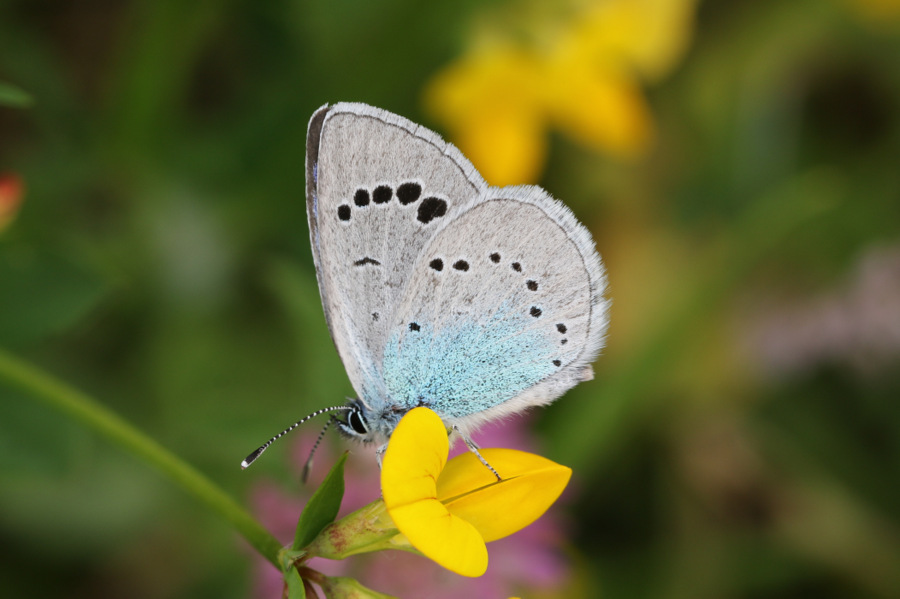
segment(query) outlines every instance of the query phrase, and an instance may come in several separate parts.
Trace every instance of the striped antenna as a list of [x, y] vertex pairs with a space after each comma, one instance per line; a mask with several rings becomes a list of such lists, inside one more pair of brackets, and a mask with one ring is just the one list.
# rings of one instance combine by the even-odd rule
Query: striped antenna
[[310, 452], [307, 460], [304, 466], [301, 477], [301, 481], [305, 484], [307, 481], [312, 467], [314, 454], [330, 426], [335, 422], [336, 418], [332, 415], [320, 432]]
[[247, 456], [241, 463], [241, 468], [245, 469], [251, 465], [271, 444], [300, 425], [315, 417], [327, 412], [338, 411], [346, 411], [354, 409], [353, 407], [344, 405], [345, 406], [335, 406], [321, 409], [308, 415], [290, 426], [275, 436], [270, 439], [264, 444]]

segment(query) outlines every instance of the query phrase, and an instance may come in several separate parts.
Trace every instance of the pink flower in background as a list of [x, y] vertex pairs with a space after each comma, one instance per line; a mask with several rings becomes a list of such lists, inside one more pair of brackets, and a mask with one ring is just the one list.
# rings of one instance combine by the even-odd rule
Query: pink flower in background
[[[487, 573], [480, 578], [465, 578], [444, 569], [424, 557], [399, 551], [385, 551], [354, 556], [342, 561], [315, 559], [308, 565], [329, 575], [350, 575], [371, 589], [398, 596], [436, 599], [468, 597], [510, 597], [524, 591], [550, 591], [565, 586], [571, 572], [563, 555], [565, 537], [560, 517], [552, 509], [541, 518], [515, 535], [490, 544], [490, 560]], [[252, 492], [251, 503], [253, 512], [278, 539], [286, 544], [291, 541], [300, 512], [313, 491], [321, 482], [338, 455], [332, 446], [324, 444], [318, 450], [309, 484], [301, 496], [293, 497], [273, 481], [260, 481]], [[348, 446], [352, 453], [345, 469], [345, 494], [339, 517], [364, 506], [380, 496], [379, 472], [374, 455], [374, 447]], [[475, 438], [483, 445], [533, 451], [535, 444], [530, 438], [526, 424], [527, 417], [485, 426]], [[257, 555], [254, 579], [254, 598], [272, 599], [282, 596], [282, 574]], [[315, 437], [315, 431], [305, 431], [292, 450], [292, 460], [298, 481]], [[463, 443], [457, 442], [450, 454], [454, 456], [467, 450]]]
[[766, 301], [751, 314], [746, 325], [745, 339], [751, 351], [766, 372], [774, 376], [807, 372], [823, 363], [843, 363], [865, 375], [892, 368], [900, 358], [900, 245], [873, 248], [863, 254], [843, 284], [814, 296], [790, 299], [776, 298]]

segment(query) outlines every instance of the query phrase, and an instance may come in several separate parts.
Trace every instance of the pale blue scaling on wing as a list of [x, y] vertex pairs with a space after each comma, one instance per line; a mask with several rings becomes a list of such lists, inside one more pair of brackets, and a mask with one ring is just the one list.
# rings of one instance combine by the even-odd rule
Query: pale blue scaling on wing
[[428, 322], [416, 323], [418, 330], [399, 329], [390, 336], [385, 348], [382, 372], [385, 389], [392, 404], [408, 409], [420, 405], [428, 405], [443, 417], [458, 418], [488, 409], [516, 396], [558, 370], [549, 357], [557, 350], [556, 341], [541, 327], [535, 327], [530, 317], [498, 311], [489, 320], [457, 322], [437, 329]]

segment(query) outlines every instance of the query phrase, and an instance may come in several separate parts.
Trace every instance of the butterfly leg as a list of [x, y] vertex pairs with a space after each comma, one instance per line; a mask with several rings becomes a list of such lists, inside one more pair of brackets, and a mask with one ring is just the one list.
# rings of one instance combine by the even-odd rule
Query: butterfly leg
[[486, 467], [494, 474], [498, 481], [502, 481], [503, 479], [499, 474], [486, 460], [481, 454], [476, 443], [467, 436], [462, 433], [458, 426], [454, 425], [453, 428], [456, 433], [459, 434], [466, 444], [469, 450], [474, 453], [485, 467]]
[[387, 442], [377, 448], [375, 454], [376, 459], [379, 469], [381, 469], [384, 455], [387, 449]]

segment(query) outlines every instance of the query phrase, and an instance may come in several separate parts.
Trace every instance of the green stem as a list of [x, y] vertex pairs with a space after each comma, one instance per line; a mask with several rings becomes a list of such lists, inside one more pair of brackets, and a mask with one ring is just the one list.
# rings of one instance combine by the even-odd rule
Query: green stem
[[0, 349], [0, 378], [33, 398], [41, 400], [87, 426], [154, 467], [201, 502], [233, 525], [259, 553], [274, 565], [279, 568], [278, 552], [283, 548], [280, 543], [231, 497], [207, 477], [114, 413], [83, 393], [56, 379], [52, 376]]

